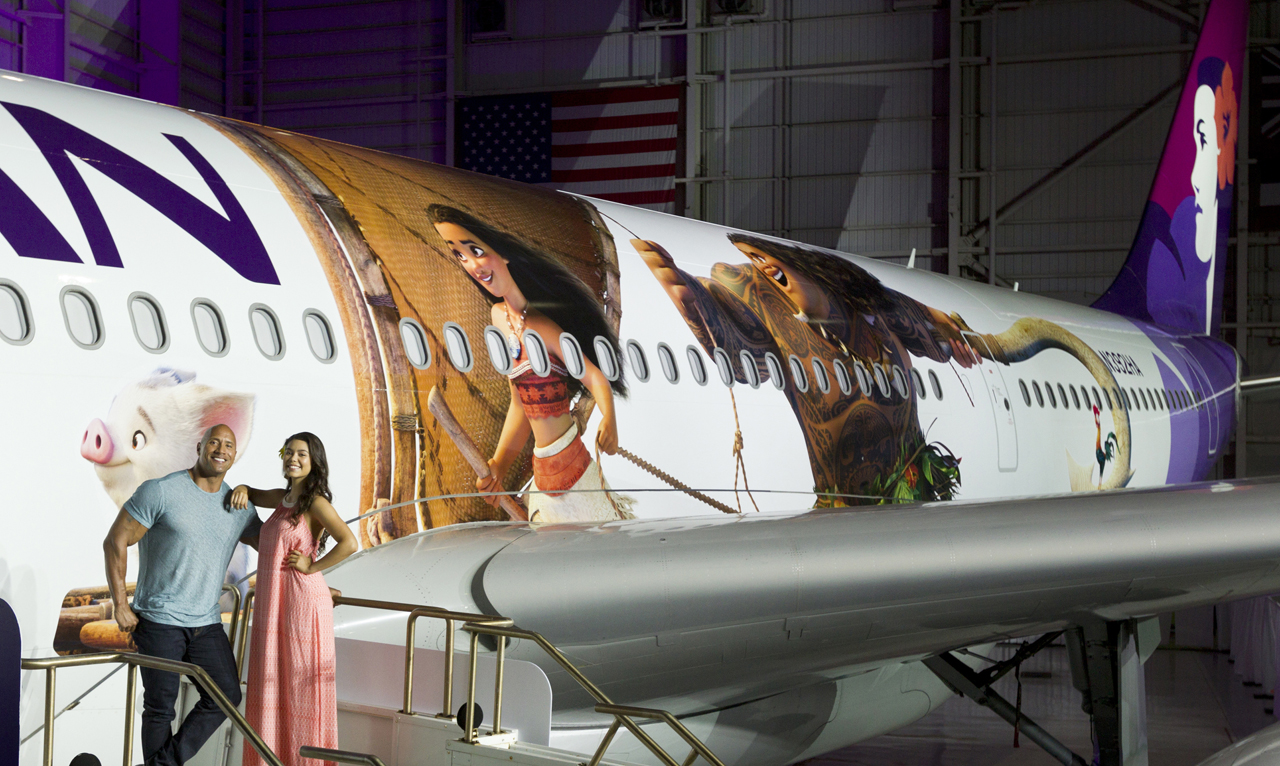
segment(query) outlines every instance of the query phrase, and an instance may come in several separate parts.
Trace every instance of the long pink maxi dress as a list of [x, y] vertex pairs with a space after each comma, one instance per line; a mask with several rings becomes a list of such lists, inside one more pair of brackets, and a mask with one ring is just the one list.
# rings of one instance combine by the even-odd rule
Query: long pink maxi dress
[[[247, 720], [283, 762], [290, 765], [317, 764], [315, 760], [299, 758], [299, 748], [305, 745], [337, 749], [338, 743], [335, 679], [335, 652], [331, 595], [321, 573], [305, 575], [285, 563], [291, 550], [299, 550], [314, 560], [319, 557], [318, 544], [304, 518], [292, 525], [289, 518], [293, 508], [282, 503], [261, 529], [245, 713]], [[258, 766], [264, 762], [249, 743], [244, 744], [243, 766]]]

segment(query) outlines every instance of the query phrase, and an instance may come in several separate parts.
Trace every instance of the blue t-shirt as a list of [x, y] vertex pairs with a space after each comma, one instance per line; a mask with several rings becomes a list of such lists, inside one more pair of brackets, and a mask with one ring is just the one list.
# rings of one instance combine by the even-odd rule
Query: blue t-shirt
[[149, 530], [139, 541], [140, 562], [137, 585], [131, 606], [137, 614], [153, 622], [184, 627], [197, 627], [220, 623], [218, 600], [230, 560], [239, 538], [257, 536], [262, 524], [253, 505], [241, 510], [232, 509], [225, 503], [232, 489], [224, 482], [216, 493], [208, 493], [199, 488], [185, 469], [144, 482], [124, 505], [124, 511]]

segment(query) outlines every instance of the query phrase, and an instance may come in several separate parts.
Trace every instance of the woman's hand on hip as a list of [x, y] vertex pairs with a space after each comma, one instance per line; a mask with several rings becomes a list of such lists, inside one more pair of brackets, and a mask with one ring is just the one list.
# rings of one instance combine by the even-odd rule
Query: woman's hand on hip
[[295, 569], [303, 574], [310, 574], [313, 572], [312, 567], [313, 562], [310, 557], [305, 555], [299, 550], [294, 549], [290, 552], [285, 564]]

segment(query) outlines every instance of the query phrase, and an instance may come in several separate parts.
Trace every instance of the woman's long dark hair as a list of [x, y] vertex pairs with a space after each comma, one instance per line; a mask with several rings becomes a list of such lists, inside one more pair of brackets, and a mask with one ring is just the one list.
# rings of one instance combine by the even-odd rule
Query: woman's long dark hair
[[[296, 526], [303, 513], [309, 510], [315, 498], [319, 496], [331, 502], [333, 497], [328, 483], [329, 469], [325, 448], [318, 436], [309, 432], [300, 432], [287, 437], [281, 449], [281, 455], [292, 441], [302, 441], [307, 444], [311, 465], [311, 472], [303, 479], [299, 497], [289, 516], [290, 523]], [[322, 532], [318, 542], [319, 550], [324, 551], [329, 535], [327, 530]]]
[[[600, 367], [594, 343], [596, 337], [604, 337], [613, 349], [621, 369], [623, 357], [618, 337], [607, 321], [600, 301], [586, 284], [556, 259], [539, 251], [512, 235], [500, 230], [468, 213], [446, 205], [432, 204], [426, 210], [432, 223], [450, 223], [466, 229], [493, 248], [495, 254], [505, 259], [512, 277], [530, 305], [552, 320], [565, 332], [576, 338], [584, 353], [596, 367]], [[627, 396], [627, 386], [621, 371], [617, 380], [609, 382], [615, 394], [621, 397]], [[476, 282], [477, 289], [493, 304], [499, 300]], [[559, 339], [542, 339], [549, 345], [555, 345]]]

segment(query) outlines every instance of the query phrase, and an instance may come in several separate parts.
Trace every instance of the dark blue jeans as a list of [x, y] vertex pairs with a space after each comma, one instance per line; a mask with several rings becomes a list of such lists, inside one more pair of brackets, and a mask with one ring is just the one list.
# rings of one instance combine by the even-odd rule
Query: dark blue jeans
[[[141, 672], [144, 687], [141, 737], [143, 753], [147, 766], [180, 766], [196, 754], [225, 718], [215, 702], [201, 690], [201, 697], [181, 725], [176, 734], [172, 733], [171, 725], [176, 716], [175, 708], [180, 686], [179, 676], [173, 673], [144, 667]], [[140, 653], [194, 664], [205, 670], [234, 706], [242, 700], [233, 651], [221, 624], [190, 628], [157, 623], [141, 618], [132, 635]]]

